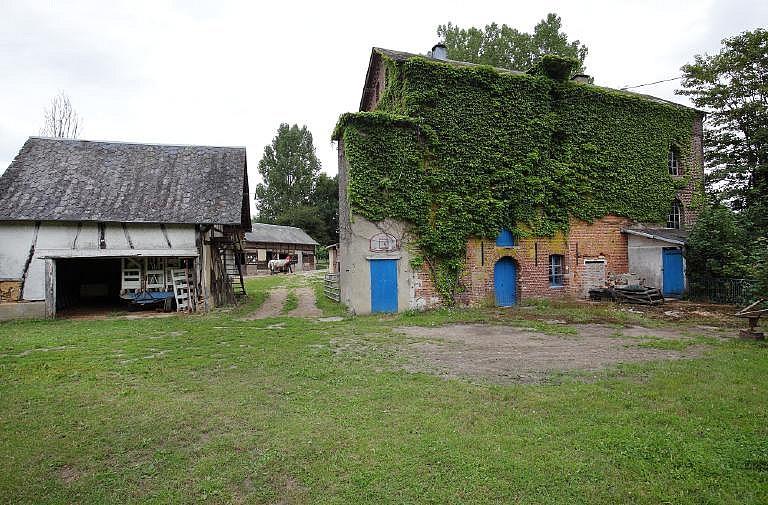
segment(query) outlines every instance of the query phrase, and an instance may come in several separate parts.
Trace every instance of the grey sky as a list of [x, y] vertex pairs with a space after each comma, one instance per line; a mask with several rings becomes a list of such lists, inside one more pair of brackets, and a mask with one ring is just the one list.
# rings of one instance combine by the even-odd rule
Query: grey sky
[[[311, 129], [324, 172], [336, 173], [335, 153], [328, 138], [340, 112], [357, 110], [371, 46], [425, 53], [436, 41], [435, 26], [450, 21], [461, 26], [503, 23], [528, 31], [549, 12], [559, 13], [570, 38], [578, 38], [590, 48], [585, 66], [599, 85], [618, 87], [679, 76], [679, 68], [696, 54], [717, 51], [721, 38], [768, 24], [768, 2], [757, 0], [661, 1], [561, 1], [515, 2], [452, 1], [428, 2], [401, 1], [373, 2], [163, 2], [159, 1], [97, 2], [0, 0], [0, 172], [4, 171], [28, 135], [39, 133], [44, 108], [59, 90], [64, 90], [83, 119], [82, 139], [217, 145], [245, 145], [248, 149], [251, 187], [257, 182], [256, 164], [280, 122], [306, 124]], [[675, 82], [637, 90], [685, 103], [684, 98], [674, 96]]]

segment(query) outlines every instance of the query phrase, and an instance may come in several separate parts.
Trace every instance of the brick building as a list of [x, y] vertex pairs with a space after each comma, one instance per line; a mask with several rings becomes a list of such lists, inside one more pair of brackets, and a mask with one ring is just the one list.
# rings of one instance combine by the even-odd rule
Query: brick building
[[[681, 296], [685, 288], [685, 266], [682, 254], [688, 229], [696, 220], [695, 195], [703, 179], [702, 126], [703, 114], [694, 110], [693, 126], [686, 141], [691, 147], [683, 157], [674, 145], [669, 144], [669, 155], [666, 165], [647, 169], [668, 171], [669, 177], [679, 182], [676, 197], [671, 203], [667, 223], [638, 222], [627, 217], [608, 214], [588, 222], [571, 217], [568, 231], [544, 237], [526, 236], [501, 229], [495, 238], [474, 237], [467, 241], [465, 261], [456, 302], [465, 305], [489, 303], [507, 307], [529, 297], [561, 298], [565, 297], [584, 298], [591, 287], [604, 286], [612, 274], [637, 273], [647, 285], [660, 287], [667, 296]], [[350, 178], [354, 177], [342, 137], [337, 130], [340, 192], [340, 242], [338, 248], [341, 300], [357, 313], [388, 312], [434, 307], [441, 303], [429, 269], [417, 261], [416, 238], [409, 223], [393, 219], [372, 221], [354, 212], [349, 203]], [[392, 64], [425, 57], [413, 54], [374, 48], [370, 60], [359, 111], [376, 111], [391, 79], [403, 78], [390, 71]], [[650, 96], [613, 90], [615, 99], [644, 100], [687, 111], [691, 109]], [[425, 60], [458, 68], [473, 67], [469, 63], [447, 60], [439, 45]], [[606, 89], [584, 84], [584, 90]], [[637, 149], [643, 146], [627, 144], [624, 149]], [[643, 190], [651, 193], [655, 188], [649, 187]]]

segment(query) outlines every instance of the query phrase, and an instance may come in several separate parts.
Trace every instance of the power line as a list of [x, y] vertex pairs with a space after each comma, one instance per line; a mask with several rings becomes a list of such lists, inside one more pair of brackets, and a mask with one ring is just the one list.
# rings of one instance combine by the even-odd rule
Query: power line
[[670, 79], [661, 80], [649, 83], [642, 84], [633, 86], [626, 86], [619, 89], [623, 90], [626, 90], [636, 88], [653, 85], [657, 84], [671, 81], [679, 79], [680, 79], [684, 76], [677, 76], [679, 77], [668, 78]]

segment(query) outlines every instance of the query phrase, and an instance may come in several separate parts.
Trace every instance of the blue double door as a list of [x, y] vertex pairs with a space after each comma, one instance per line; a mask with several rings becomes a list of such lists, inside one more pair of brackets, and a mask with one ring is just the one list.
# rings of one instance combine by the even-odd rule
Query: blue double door
[[370, 267], [371, 305], [371, 311], [375, 313], [393, 313], [398, 311], [397, 259], [369, 259]]
[[508, 257], [503, 257], [494, 265], [494, 281], [495, 301], [497, 306], [504, 307], [515, 305], [517, 301], [516, 291], [517, 283], [517, 267], [514, 261]]
[[666, 297], [678, 297], [682, 296], [684, 289], [684, 272], [682, 251], [677, 248], [664, 248], [662, 251], [662, 267], [663, 271], [662, 288], [663, 295]]

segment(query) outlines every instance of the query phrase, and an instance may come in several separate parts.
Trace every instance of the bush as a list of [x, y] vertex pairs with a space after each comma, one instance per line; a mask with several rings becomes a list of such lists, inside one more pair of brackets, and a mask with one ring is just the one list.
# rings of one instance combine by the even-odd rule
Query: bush
[[740, 216], [722, 205], [716, 205], [703, 210], [689, 236], [686, 251], [686, 256], [688, 275], [692, 282], [708, 277], [723, 278], [753, 278], [756, 274], [752, 246], [744, 221]]

